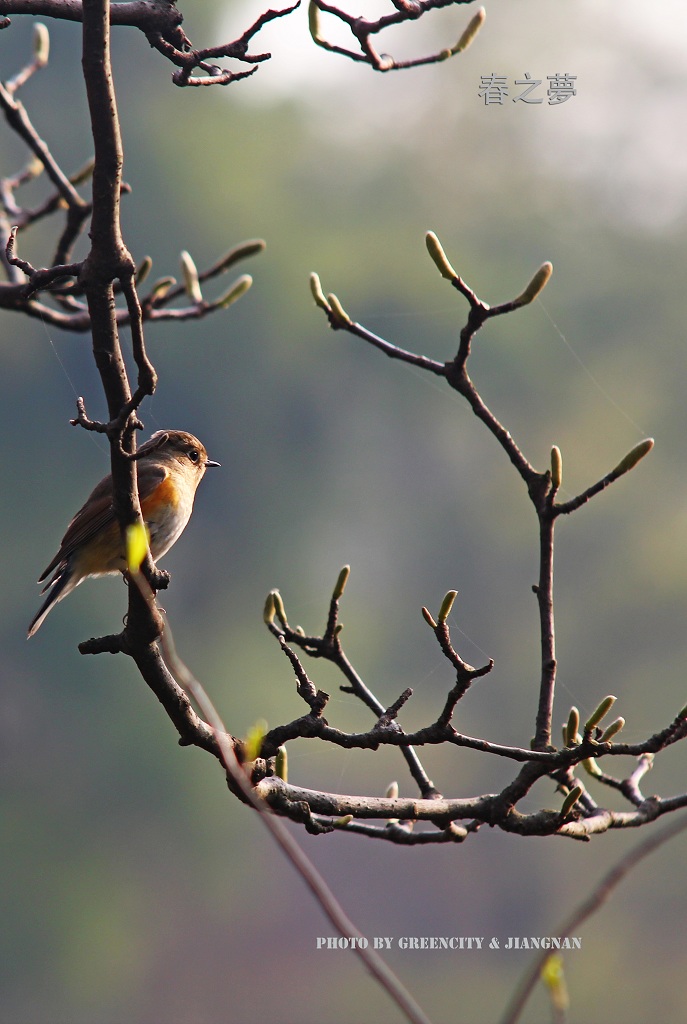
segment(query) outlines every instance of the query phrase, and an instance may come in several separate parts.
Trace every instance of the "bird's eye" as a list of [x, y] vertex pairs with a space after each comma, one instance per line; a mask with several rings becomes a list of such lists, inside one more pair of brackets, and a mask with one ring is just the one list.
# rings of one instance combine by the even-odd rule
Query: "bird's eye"
[[199, 462], [200, 456], [200, 452], [196, 449], [191, 449], [188, 453], [188, 458], [195, 464]]

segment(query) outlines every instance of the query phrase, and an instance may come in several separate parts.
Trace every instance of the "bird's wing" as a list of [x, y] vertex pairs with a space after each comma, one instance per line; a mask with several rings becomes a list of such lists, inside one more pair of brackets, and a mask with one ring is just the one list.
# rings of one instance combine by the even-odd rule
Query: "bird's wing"
[[[110, 474], [98, 483], [84, 504], [72, 519], [63, 538], [58, 552], [39, 578], [38, 583], [42, 582], [81, 546], [115, 522], [112, 489], [112, 478]], [[148, 494], [169, 474], [164, 467], [145, 465], [138, 467], [138, 476], [139, 492], [141, 498]]]

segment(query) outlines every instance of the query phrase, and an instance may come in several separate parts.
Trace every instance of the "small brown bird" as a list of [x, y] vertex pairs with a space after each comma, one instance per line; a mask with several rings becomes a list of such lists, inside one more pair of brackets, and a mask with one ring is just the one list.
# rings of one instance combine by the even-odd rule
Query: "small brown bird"
[[[148, 530], [151, 554], [156, 561], [167, 552], [181, 535], [191, 516], [196, 490], [207, 468], [221, 465], [208, 459], [206, 449], [196, 437], [182, 430], [157, 431], [138, 451], [136, 463], [139, 494], [143, 519]], [[38, 580], [41, 584], [53, 572], [41, 593], [50, 593], [29, 626], [28, 638], [36, 632], [53, 606], [65, 597], [88, 577], [122, 572], [126, 567], [125, 551], [119, 524], [114, 514], [112, 478], [109, 474], [95, 488], [69, 524], [59, 550]]]

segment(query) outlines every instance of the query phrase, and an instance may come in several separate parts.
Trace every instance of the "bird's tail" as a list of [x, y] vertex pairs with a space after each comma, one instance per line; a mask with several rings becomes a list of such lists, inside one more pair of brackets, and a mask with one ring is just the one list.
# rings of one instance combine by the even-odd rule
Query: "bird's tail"
[[66, 563], [62, 567], [58, 567], [58, 571], [53, 579], [46, 587], [43, 592], [49, 588], [48, 596], [31, 622], [28, 628], [27, 639], [36, 633], [54, 605], [60, 601], [77, 586], [80, 580], [75, 581], [73, 572]]

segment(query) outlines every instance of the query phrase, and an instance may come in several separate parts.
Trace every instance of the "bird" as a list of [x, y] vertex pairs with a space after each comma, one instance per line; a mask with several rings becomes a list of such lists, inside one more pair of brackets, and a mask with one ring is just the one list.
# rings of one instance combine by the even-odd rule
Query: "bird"
[[[150, 551], [154, 560], [161, 558], [179, 538], [191, 516], [196, 490], [207, 469], [221, 465], [209, 459], [205, 447], [194, 435], [180, 430], [159, 430], [141, 446], [136, 454], [138, 489], [143, 519], [148, 530]], [[114, 509], [112, 475], [100, 481], [70, 522], [57, 553], [39, 578], [38, 583], [46, 583], [40, 594], [48, 592], [48, 596], [29, 625], [27, 639], [35, 634], [55, 604], [62, 600], [85, 579], [124, 571], [127, 567], [124, 543]]]

